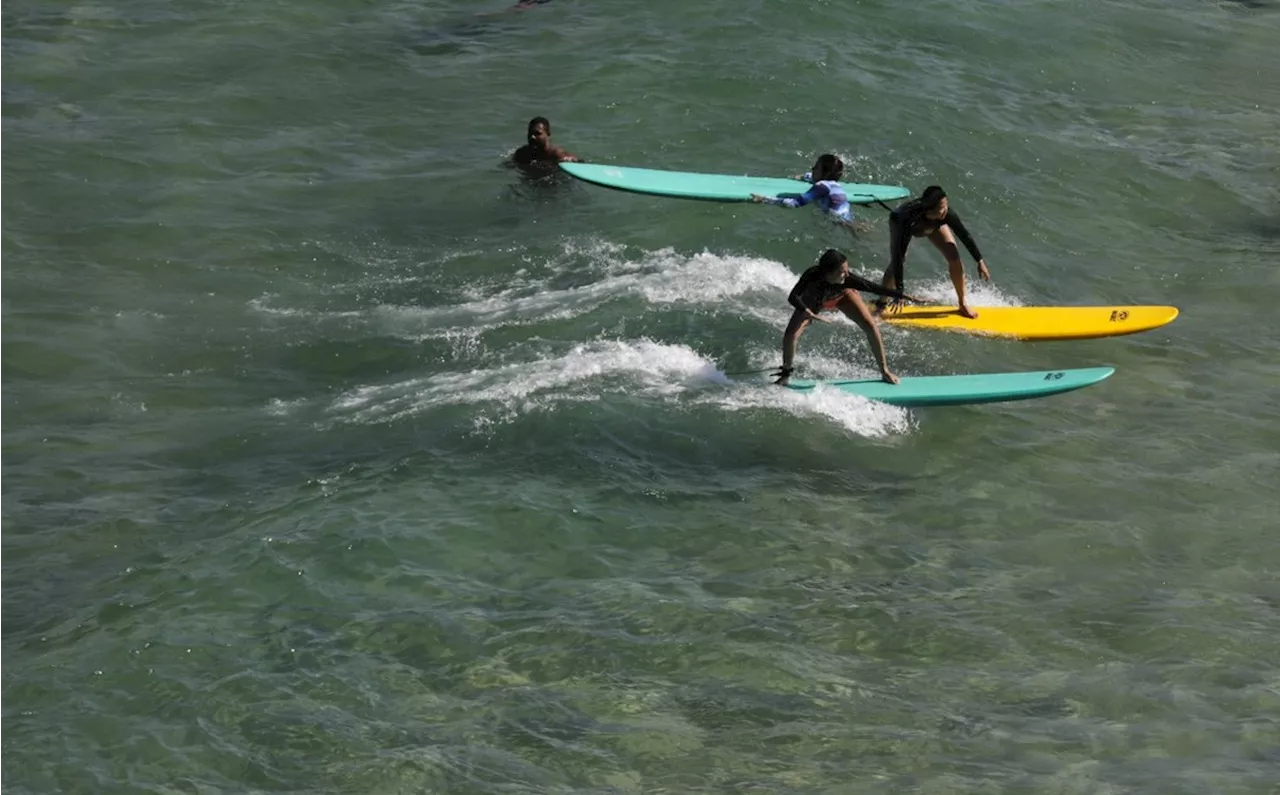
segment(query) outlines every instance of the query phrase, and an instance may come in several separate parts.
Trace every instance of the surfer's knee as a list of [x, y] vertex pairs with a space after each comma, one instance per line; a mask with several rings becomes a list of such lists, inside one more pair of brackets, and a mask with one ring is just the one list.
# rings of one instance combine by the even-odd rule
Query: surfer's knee
[[850, 319], [860, 325], [870, 324], [876, 322], [855, 290], [845, 289], [838, 304], [839, 309]]
[[960, 262], [960, 251], [954, 241], [945, 241], [932, 240], [935, 246], [938, 250], [948, 262]]

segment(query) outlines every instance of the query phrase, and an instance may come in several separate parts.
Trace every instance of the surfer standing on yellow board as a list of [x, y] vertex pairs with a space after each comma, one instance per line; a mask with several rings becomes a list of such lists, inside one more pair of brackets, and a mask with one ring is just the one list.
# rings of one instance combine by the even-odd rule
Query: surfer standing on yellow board
[[828, 249], [816, 264], [803, 273], [789, 294], [788, 301], [795, 309], [784, 333], [782, 366], [774, 375], [778, 376], [775, 384], [786, 385], [793, 371], [793, 363], [799, 337], [812, 321], [830, 322], [820, 316], [821, 311], [838, 310], [860, 327], [866, 335], [881, 372], [882, 380], [895, 385], [900, 379], [888, 369], [882, 339], [875, 319], [859, 295], [857, 291], [871, 292], [901, 300], [917, 301], [899, 291], [882, 287], [849, 272], [847, 257], [836, 249]]
[[[885, 288], [901, 289], [904, 281], [903, 273], [907, 250], [913, 237], [927, 237], [942, 254], [948, 263], [950, 277], [957, 294], [959, 314], [974, 319], [979, 315], [966, 306], [964, 269], [956, 242], [957, 236], [976, 262], [979, 276], [984, 280], [990, 281], [990, 274], [976, 243], [957, 214], [950, 210], [948, 198], [940, 186], [934, 185], [926, 188], [920, 198], [907, 201], [890, 211], [890, 235], [891, 257], [881, 282]], [[882, 312], [888, 303], [883, 298], [876, 301], [877, 311]]]

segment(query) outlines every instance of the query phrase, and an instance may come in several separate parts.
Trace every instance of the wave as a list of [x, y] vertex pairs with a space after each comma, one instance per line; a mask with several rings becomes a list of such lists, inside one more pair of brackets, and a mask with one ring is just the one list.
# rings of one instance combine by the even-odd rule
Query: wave
[[[395, 336], [416, 340], [456, 337], [460, 332], [473, 335], [500, 328], [567, 320], [596, 311], [611, 303], [636, 298], [656, 307], [690, 306], [778, 324], [789, 314], [785, 297], [808, 262], [798, 263], [795, 269], [786, 264], [762, 257], [708, 252], [685, 254], [670, 248], [641, 252], [638, 258], [629, 258], [627, 248], [603, 241], [569, 242], [554, 254], [500, 280], [472, 280], [454, 288], [455, 302], [427, 306], [381, 302], [356, 310], [278, 306], [276, 296], [260, 296], [249, 303], [252, 310], [279, 319], [294, 318], [307, 322], [343, 320], [345, 327], [360, 333]], [[931, 276], [913, 278], [912, 290], [921, 297], [943, 302], [955, 300], [942, 263]], [[973, 306], [1007, 306], [1021, 303], [987, 282], [972, 281], [967, 285]], [[402, 284], [405, 277], [398, 267], [383, 277]], [[876, 279], [880, 271], [862, 268], [865, 277]], [[578, 282], [561, 287], [566, 280]], [[366, 278], [378, 280], [378, 273]]]
[[[462, 372], [438, 373], [395, 383], [360, 387], [337, 396], [326, 411], [335, 421], [357, 424], [389, 423], [446, 406], [467, 405], [477, 407], [476, 426], [489, 426], [496, 416], [507, 422], [532, 413], [554, 410], [558, 404], [598, 400], [609, 394], [640, 395], [673, 406], [684, 403], [736, 412], [747, 410], [772, 410], [798, 417], [824, 417], [859, 435], [878, 436], [907, 430], [910, 425], [906, 411], [834, 390], [820, 390], [807, 394], [775, 387], [763, 382], [735, 381], [709, 359], [685, 345], [664, 344], [648, 340], [608, 340], [576, 344], [564, 354]], [[849, 365], [836, 360], [816, 357], [806, 363], [814, 373], [849, 376]], [[776, 352], [759, 352], [776, 358]]]

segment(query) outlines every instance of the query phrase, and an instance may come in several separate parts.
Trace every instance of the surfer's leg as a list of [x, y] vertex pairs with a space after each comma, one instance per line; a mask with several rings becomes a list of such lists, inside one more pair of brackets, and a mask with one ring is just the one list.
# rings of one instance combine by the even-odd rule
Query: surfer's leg
[[866, 337], [880, 368], [883, 380], [894, 384], [898, 383], [898, 378], [888, 369], [883, 342], [877, 323], [870, 311], [859, 295], [854, 290], [847, 290], [837, 306], [845, 315], [862, 329]]
[[963, 265], [954, 236], [949, 227], [943, 226], [929, 234], [929, 239], [945, 258], [948, 264], [949, 274], [957, 295], [959, 314], [975, 319], [978, 315], [966, 306], [965, 285], [965, 277]]
[[[901, 262], [904, 268], [910, 238], [901, 234], [901, 222], [891, 214], [889, 222], [890, 238], [890, 258], [882, 279], [882, 286], [887, 289], [896, 290], [902, 290], [895, 275], [895, 263]], [[885, 297], [880, 297], [875, 302], [877, 312], [882, 312], [888, 304], [889, 299]]]
[[793, 314], [784, 333], [782, 370], [783, 374], [775, 383], [784, 385], [788, 382], [796, 351], [798, 339], [811, 321], [803, 310], [796, 309]]

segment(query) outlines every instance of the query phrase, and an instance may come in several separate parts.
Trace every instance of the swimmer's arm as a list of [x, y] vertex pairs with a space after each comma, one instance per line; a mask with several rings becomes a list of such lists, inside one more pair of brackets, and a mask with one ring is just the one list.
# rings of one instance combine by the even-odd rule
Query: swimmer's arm
[[579, 157], [558, 146], [553, 146], [549, 148], [549, 153], [555, 158], [557, 162], [583, 162]]
[[830, 194], [829, 186], [817, 184], [802, 194], [783, 193], [775, 197], [758, 196], [758, 200], [764, 203], [795, 208], [804, 206], [818, 199], [826, 197]]

